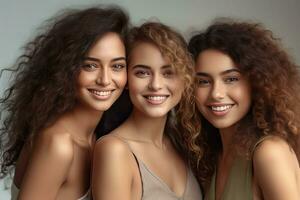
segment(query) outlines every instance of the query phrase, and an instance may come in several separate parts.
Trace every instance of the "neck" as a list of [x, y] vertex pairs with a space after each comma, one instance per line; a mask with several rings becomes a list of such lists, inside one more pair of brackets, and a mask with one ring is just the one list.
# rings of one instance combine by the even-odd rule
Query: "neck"
[[64, 123], [67, 129], [77, 136], [78, 137], [80, 138], [89, 140], [94, 133], [95, 129], [97, 125], [100, 121], [104, 112], [100, 111], [94, 110], [78, 104], [72, 110], [65, 114], [64, 119], [65, 117]]
[[227, 156], [225, 155], [231, 154], [230, 152], [232, 149], [232, 143], [233, 137], [235, 130], [233, 126], [231, 127], [220, 129], [219, 128], [220, 137], [221, 135], [222, 147], [223, 147], [222, 151], [222, 155], [220, 156], [225, 157]]
[[151, 143], [159, 147], [162, 147], [164, 143], [164, 130], [167, 118], [167, 114], [161, 117], [150, 117], [145, 115], [138, 111], [138, 110], [134, 109], [132, 113], [129, 117], [127, 121], [128, 121], [128, 125], [134, 130], [131, 135], [130, 137], [132, 137], [138, 140]]

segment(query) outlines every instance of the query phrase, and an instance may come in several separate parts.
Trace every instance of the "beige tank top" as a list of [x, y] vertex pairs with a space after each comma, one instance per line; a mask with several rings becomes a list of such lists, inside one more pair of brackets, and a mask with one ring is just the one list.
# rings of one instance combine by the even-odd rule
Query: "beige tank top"
[[123, 138], [118, 136], [111, 135], [121, 140], [126, 144], [133, 155], [137, 163], [141, 178], [142, 188], [142, 195], [141, 200], [202, 200], [202, 194], [200, 186], [197, 181], [190, 168], [191, 167], [187, 167], [187, 176], [185, 190], [182, 196], [178, 197], [169, 187], [165, 182], [161, 179], [146, 166], [143, 161], [138, 158], [133, 151], [127, 141]]
[[134, 153], [133, 152], [134, 157], [135, 157], [140, 170], [142, 186], [142, 200], [159, 200], [157, 199], [166, 200], [202, 200], [202, 193], [200, 189], [200, 187], [197, 181], [190, 168], [188, 166], [186, 184], [184, 194], [180, 197], [179, 197], [171, 190], [167, 184], [156, 175], [140, 160], [136, 157]]

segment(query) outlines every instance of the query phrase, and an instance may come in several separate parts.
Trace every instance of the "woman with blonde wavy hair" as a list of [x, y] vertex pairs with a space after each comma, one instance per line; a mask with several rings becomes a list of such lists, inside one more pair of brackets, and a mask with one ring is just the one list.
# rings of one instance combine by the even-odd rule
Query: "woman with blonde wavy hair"
[[189, 50], [193, 55], [196, 63], [195, 67], [197, 80], [195, 94], [199, 117], [202, 122], [199, 144], [203, 147], [203, 153], [198, 168], [199, 178], [206, 189], [205, 200], [247, 200], [258, 199], [281, 200], [300, 200], [299, 136], [300, 130], [300, 78], [299, 67], [294, 64], [272, 33], [259, 24], [230, 21], [213, 23], [207, 30], [194, 36], [189, 43]]
[[134, 200], [139, 199], [150, 200], [155, 199], [173, 200], [177, 199], [194, 200], [202, 199], [201, 191], [196, 179], [191, 170], [187, 153], [198, 155], [200, 151], [195, 144], [198, 132], [193, 126], [197, 119], [193, 117], [193, 90], [192, 86], [193, 78], [193, 62], [188, 52], [186, 43], [183, 38], [169, 27], [160, 23], [152, 23], [148, 22], [132, 29], [129, 35], [128, 60], [128, 86], [129, 94], [133, 107], [131, 114], [123, 124], [112, 132], [98, 140], [95, 147], [92, 174], [92, 191], [93, 199], [110, 200]]

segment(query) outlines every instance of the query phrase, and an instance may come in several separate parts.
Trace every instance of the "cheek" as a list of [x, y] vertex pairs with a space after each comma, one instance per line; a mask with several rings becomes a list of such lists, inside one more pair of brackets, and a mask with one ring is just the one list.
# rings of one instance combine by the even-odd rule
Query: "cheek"
[[185, 88], [185, 83], [182, 79], [178, 78], [177, 78], [173, 80], [168, 80], [167, 79], [166, 84], [169, 89], [170, 90], [177, 93], [177, 94], [181, 96], [182, 95]]
[[246, 86], [241, 86], [243, 87], [238, 87], [233, 89], [232, 92], [232, 96], [238, 101], [239, 101], [240, 104], [251, 104], [251, 90], [250, 88]]
[[129, 92], [131, 95], [135, 95], [141, 92], [145, 89], [146, 86], [147, 88], [147, 81], [146, 79], [142, 79], [134, 77], [129, 75], [128, 78], [128, 88]]
[[119, 88], [124, 88], [126, 84], [127, 80], [127, 73], [125, 72], [121, 72], [123, 73], [119, 73], [113, 74], [113, 78], [114, 82], [118, 85]]
[[86, 73], [82, 71], [81, 71], [78, 76], [77, 79], [77, 85], [80, 86], [84, 86], [90, 83], [93, 79], [93, 75], [91, 74]]
[[249, 111], [250, 108], [252, 103], [252, 99], [251, 90], [247, 88], [245, 88], [243, 95], [242, 102], [243, 100], [244, 104], [248, 111]]
[[195, 92], [195, 96], [197, 105], [201, 106], [199, 105], [203, 104], [204, 104], [204, 103], [208, 97], [208, 91], [202, 88], [197, 88]]

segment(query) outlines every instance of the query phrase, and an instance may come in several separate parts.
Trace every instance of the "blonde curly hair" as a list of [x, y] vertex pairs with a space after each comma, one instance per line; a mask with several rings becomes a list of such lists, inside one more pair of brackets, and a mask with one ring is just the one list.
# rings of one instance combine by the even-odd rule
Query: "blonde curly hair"
[[195, 112], [194, 94], [193, 96], [194, 86], [194, 68], [193, 70], [194, 62], [187, 48], [187, 45], [183, 37], [178, 33], [169, 27], [161, 23], [155, 22], [147, 22], [138, 27], [132, 28], [129, 34], [128, 51], [128, 63], [130, 63], [130, 53], [135, 46], [141, 42], [147, 42], [153, 44], [159, 49], [163, 56], [167, 57], [169, 60], [171, 65], [184, 80], [184, 89], [181, 100], [174, 110], [169, 112], [166, 128], [166, 132], [185, 159], [192, 161], [190, 158], [195, 157], [199, 157], [202, 152], [197, 143], [197, 138], [199, 134], [199, 119], [192, 114]]

